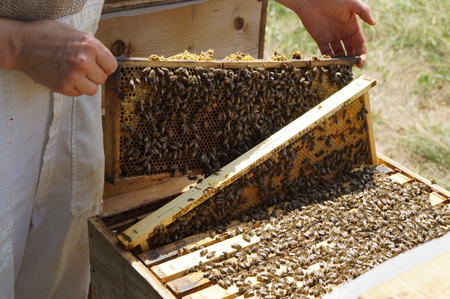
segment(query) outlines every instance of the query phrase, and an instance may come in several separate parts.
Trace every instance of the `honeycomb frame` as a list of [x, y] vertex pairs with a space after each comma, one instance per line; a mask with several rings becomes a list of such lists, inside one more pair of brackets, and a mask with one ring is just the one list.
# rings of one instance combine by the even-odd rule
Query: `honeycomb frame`
[[[362, 76], [343, 89], [312, 109], [304, 115], [214, 174], [192, 189], [183, 194], [154, 213], [151, 217], [147, 217], [118, 235], [119, 242], [130, 250], [147, 240], [145, 247], [158, 247], [163, 243], [156, 239], [158, 235], [166, 237], [169, 243], [174, 241], [167, 238], [170, 233], [176, 232], [180, 239], [190, 234], [186, 230], [198, 223], [199, 218], [208, 215], [211, 222], [226, 218], [236, 218], [247, 209], [260, 205], [271, 206], [283, 201], [290, 196], [297, 196], [304, 189], [336, 176], [368, 164], [373, 165], [377, 162], [368, 90], [376, 85], [376, 80]], [[181, 217], [189, 212], [190, 217]], [[297, 190], [290, 190], [291, 186]]]
[[[204, 174], [210, 175], [315, 106], [346, 85], [351, 79], [352, 64], [358, 63], [359, 58], [333, 58], [317, 60], [291, 60], [284, 62], [259, 60], [240, 62], [218, 61], [150, 61], [146, 59], [118, 59], [118, 69], [106, 82], [105, 137], [106, 181], [112, 184], [146, 181], [150, 185], [186, 175]], [[250, 74], [260, 72], [261, 80], [245, 79], [243, 74]], [[156, 76], [161, 72], [158, 82], [150, 82], [152, 72], [154, 81]], [[186, 82], [196, 75], [195, 82]], [[184, 69], [187, 73], [184, 77], [180, 71]], [[295, 75], [296, 80], [288, 80]]]

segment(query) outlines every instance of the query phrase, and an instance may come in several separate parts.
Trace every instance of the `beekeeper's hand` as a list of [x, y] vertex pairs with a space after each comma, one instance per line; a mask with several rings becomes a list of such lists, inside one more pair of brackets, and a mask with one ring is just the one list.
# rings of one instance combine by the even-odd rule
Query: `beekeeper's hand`
[[365, 38], [358, 16], [365, 22], [370, 25], [375, 25], [376, 23], [370, 13], [369, 7], [360, 0], [276, 0], [276, 1], [293, 10], [300, 18], [305, 28], [316, 42], [322, 54], [333, 56], [343, 56], [347, 54], [349, 56], [360, 56], [362, 59], [358, 67], [361, 68], [366, 64], [367, 56]]
[[2, 48], [0, 52], [0, 67], [21, 71], [39, 84], [48, 87], [51, 91], [64, 94], [68, 96], [93, 95], [97, 93], [99, 85], [103, 84], [107, 77], [117, 68], [117, 61], [107, 48], [99, 41], [89, 34], [79, 31], [75, 27], [48, 20], [43, 20], [31, 22], [22, 22], [0, 18], [0, 41]]

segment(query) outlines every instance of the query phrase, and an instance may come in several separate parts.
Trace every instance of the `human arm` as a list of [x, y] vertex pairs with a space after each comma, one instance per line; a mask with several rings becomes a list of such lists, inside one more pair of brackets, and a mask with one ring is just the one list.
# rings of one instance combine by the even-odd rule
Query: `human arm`
[[47, 87], [51, 90], [68, 96], [93, 95], [98, 91], [98, 85], [103, 84], [106, 79], [117, 67], [117, 63], [114, 57], [102, 43], [89, 34], [79, 31], [74, 27], [49, 20], [43, 20], [26, 23], [8, 19], [0, 18], [0, 67], [13, 70], [19, 70], [38, 83]]
[[[361, 57], [361, 63], [357, 66], [361, 68], [366, 64], [367, 56], [365, 37], [357, 16], [370, 25], [375, 25], [375, 21], [371, 15], [369, 8], [366, 4], [359, 0], [276, 0], [276, 1], [292, 10], [298, 15], [307, 31], [316, 42], [322, 54], [333, 56], [344, 56], [347, 51], [347, 55], [352, 56], [356, 55]], [[341, 40], [344, 46], [342, 46]]]

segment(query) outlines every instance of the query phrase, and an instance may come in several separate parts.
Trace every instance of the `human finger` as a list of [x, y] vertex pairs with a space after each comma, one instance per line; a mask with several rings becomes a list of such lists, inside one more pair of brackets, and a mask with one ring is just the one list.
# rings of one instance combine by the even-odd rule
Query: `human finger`
[[80, 82], [76, 84], [75, 89], [82, 94], [90, 95], [91, 96], [95, 95], [98, 91], [99, 89], [98, 85], [86, 77], [82, 80], [80, 80]]
[[329, 56], [333, 55], [332, 51], [328, 43], [324, 44], [318, 44], [319, 49], [323, 56], [324, 55], [329, 55]]
[[351, 37], [351, 39], [355, 49], [355, 55], [360, 56], [368, 53], [366, 51], [366, 46], [365, 39], [364, 35], [360, 26], [357, 27], [359, 27]]
[[102, 68], [104, 72], [108, 75], [112, 74], [116, 69], [117, 67], [117, 61], [116, 59], [108, 49], [101, 44], [100, 49], [96, 57], [96, 61], [98, 65]]
[[367, 5], [363, 2], [359, 0], [356, 0], [351, 2], [351, 7], [353, 12], [359, 16], [362, 20], [368, 24], [373, 26], [376, 25], [376, 22], [372, 16], [370, 12], [370, 9], [368, 5]]
[[363, 68], [365, 66], [367, 59], [367, 54], [363, 54], [361, 55], [360, 56], [361, 60], [359, 64], [357, 64], [358, 69], [359, 68]]
[[341, 42], [343, 42], [347, 56], [354, 56], [356, 55], [354, 46], [352, 42], [351, 38], [346, 38]]
[[72, 90], [62, 92], [58, 92], [66, 96], [75, 97], [77, 97], [82, 95], [84, 95], [75, 88], [70, 89]]
[[102, 85], [106, 80], [108, 75], [105, 72], [100, 66], [96, 65], [93, 66], [93, 67], [89, 69], [90, 70], [86, 73], [86, 77], [97, 85]]
[[345, 56], [345, 52], [342, 45], [340, 40], [330, 43], [330, 44], [334, 54], [334, 56]]

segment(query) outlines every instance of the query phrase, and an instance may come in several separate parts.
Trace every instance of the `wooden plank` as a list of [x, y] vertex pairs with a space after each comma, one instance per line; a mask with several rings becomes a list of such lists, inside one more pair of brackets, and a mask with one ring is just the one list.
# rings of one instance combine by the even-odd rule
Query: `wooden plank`
[[[207, 232], [198, 234], [187, 237], [183, 239], [152, 250], [139, 255], [139, 259], [148, 267], [154, 266], [169, 260], [177, 257], [178, 250], [190, 250], [195, 247], [202, 246], [208, 246], [215, 243], [228, 239], [226, 232], [222, 234], [211, 237], [209, 231]], [[242, 226], [244, 224], [242, 222], [235, 220], [230, 223], [225, 229], [235, 230], [238, 226]], [[260, 223], [258, 220], [252, 227], [259, 227]]]
[[119, 57], [115, 59], [117, 59], [119, 66], [134, 66], [159, 67], [174, 68], [183, 67], [190, 68], [201, 67], [222, 68], [222, 61], [202, 61], [180, 60], [172, 60], [162, 61], [150, 60], [146, 58], [127, 58]]
[[[186, 50], [195, 53], [206, 51], [210, 48], [215, 49], [215, 57], [224, 57], [233, 52], [242, 51], [258, 58], [259, 46], [262, 2], [234, 0], [223, 1], [219, 0], [210, 1], [157, 12], [132, 16], [134, 17], [111, 18], [100, 21], [96, 37], [109, 49], [116, 40], [122, 40], [127, 47], [127, 55], [134, 57], [147, 57], [153, 54], [171, 56]], [[243, 22], [241, 27], [236, 27], [235, 22], [236, 18], [241, 18]]]
[[392, 175], [391, 174], [390, 178], [392, 181], [397, 182], [400, 184], [403, 184], [407, 182], [411, 181], [411, 179], [401, 173], [397, 173]]
[[372, 116], [369, 93], [367, 92], [361, 96], [361, 99], [364, 103], [364, 105], [369, 112], [366, 116], [367, 120], [368, 128], [369, 141], [370, 151], [369, 163], [375, 165], [377, 164], [377, 155], [375, 146], [375, 139]]
[[249, 243], [243, 239], [243, 235], [238, 235], [238, 236], [225, 240], [222, 242], [208, 246], [208, 253], [215, 252], [216, 256], [208, 259], [207, 255], [201, 257], [200, 250], [180, 257], [174, 260], [171, 260], [156, 266], [151, 267], [152, 272], [163, 282], [167, 282], [183, 276], [187, 270], [199, 264], [199, 263], [206, 264], [213, 262], [214, 258], [220, 256], [223, 252], [232, 253], [238, 250], [230, 246], [234, 243], [238, 244], [245, 248], [260, 242], [260, 237], [254, 236], [251, 239]]
[[333, 63], [337, 65], [343, 65], [347, 64], [354, 65], [358, 64], [361, 60], [361, 58], [359, 57], [345, 56], [334, 56], [336, 57], [326, 58], [322, 58], [311, 60], [311, 66], [327, 66]]
[[120, 113], [119, 85], [120, 68], [117, 68], [115, 72], [110, 76], [107, 79], [105, 86], [107, 86], [105, 93], [105, 98], [107, 101], [105, 104], [105, 114], [104, 131], [103, 135], [104, 139], [104, 143], [105, 161], [113, 161], [113, 163], [106, 163], [105, 168], [105, 176], [114, 179], [118, 179], [119, 169], [118, 159], [119, 153], [120, 125], [119, 117]]
[[258, 57], [259, 59], [263, 59], [264, 55], [265, 33], [266, 23], [267, 18], [268, 0], [262, 0], [262, 7], [261, 12], [260, 27], [259, 38], [258, 53]]
[[180, 278], [174, 280], [167, 283], [167, 287], [172, 291], [177, 298], [180, 298], [189, 294], [195, 292], [202, 290], [208, 287], [213, 283], [207, 278], [203, 278], [203, 272], [199, 272], [191, 273]]
[[[172, 59], [164, 61], [150, 60], [146, 58], [134, 58], [117, 57], [117, 59], [119, 66], [125, 65], [128, 66], [164, 67], [171, 68], [184, 67], [188, 68], [201, 67], [224, 68], [228, 69], [231, 68], [240, 68], [249, 66], [255, 68], [255, 67], [276, 68], [281, 68], [283, 64], [292, 65], [296, 67], [303, 67], [310, 66], [314, 61], [308, 58], [300, 60], [290, 60], [282, 62], [280, 61], [275, 61], [264, 59], [257, 59], [250, 61], [229, 61], [225, 60], [203, 61], [184, 60]], [[346, 58], [331, 58], [322, 61], [321, 66], [328, 66], [332, 64], [341, 65], [345, 65], [358, 62], [361, 59], [357, 57], [348, 57]]]
[[[213, 285], [209, 287], [194, 293], [188, 295], [182, 298], [185, 299], [202, 299], [206, 298], [217, 299], [242, 298], [246, 298], [243, 296], [239, 297], [235, 297], [239, 292], [239, 288], [234, 284], [226, 289], [223, 288], [218, 285]], [[320, 263], [316, 263], [305, 269], [305, 272], [311, 273], [313, 271], [320, 269]], [[250, 282], [254, 285], [261, 283], [257, 279], [257, 277], [249, 277], [245, 279], [245, 282]], [[283, 265], [275, 272], [281, 273], [287, 269], [287, 265]], [[294, 281], [293, 277], [289, 276], [285, 278], [290, 282]], [[265, 285], [266, 288], [272, 288], [272, 282]], [[303, 282], [297, 282], [297, 286], [303, 286]], [[192, 277], [192, 279], [198, 278], [199, 274]], [[325, 241], [320, 243], [326, 243]]]
[[148, 6], [152, 6], [166, 4], [176, 3], [190, 1], [192, 0], [125, 0], [127, 1], [119, 0], [106, 0], [103, 7], [102, 13], [105, 13], [111, 11], [115, 11], [112, 9], [119, 8], [132, 7], [134, 6], [141, 5], [141, 8], [143, 5]]
[[88, 219], [88, 225], [90, 246], [91, 268], [91, 284], [92, 298], [97, 299], [116, 299], [131, 298], [135, 299], [154, 298], [166, 298], [164, 299], [176, 298], [165, 287], [161, 285], [146, 267], [129, 252], [122, 248], [113, 234], [108, 230], [99, 217], [95, 216]]
[[248, 172], [251, 166], [256, 166], [265, 161], [272, 153], [276, 148], [280, 149], [288, 146], [293, 138], [300, 134], [301, 135], [310, 130], [323, 118], [330, 117], [346, 103], [349, 101], [357, 99], [375, 85], [375, 80], [366, 76], [361, 76], [313, 109], [261, 143], [231, 163], [224, 167], [216, 174], [209, 177], [195, 187], [189, 190], [171, 202], [155, 212], [152, 217], [148, 217], [142, 220], [132, 227], [118, 235], [120, 242], [129, 250], [135, 247], [148, 238], [154, 231], [158, 227], [163, 227], [169, 224], [206, 200], [211, 196], [218, 192], [218, 189], [227, 186], [243, 175]]
[[430, 195], [430, 201], [433, 206], [440, 204], [443, 202], [448, 201], [449, 199], [442, 196], [435, 192], [431, 192]]
[[424, 298], [437, 299], [442, 298], [450, 298], [450, 284], [447, 282], [450, 275], [450, 250], [410, 270], [384, 282], [360, 295], [360, 299], [401, 299]]
[[[104, 194], [103, 211], [106, 212], [117, 210], [127, 209], [140, 204], [151, 203], [156, 202], [164, 198], [177, 194], [185, 192], [192, 186], [195, 186], [197, 181], [190, 180], [186, 177], [182, 177], [148, 187], [149, 183], [148, 182], [129, 184], [112, 185], [108, 183], [105, 183], [105, 190]], [[147, 186], [146, 188], [142, 188], [135, 191], [123, 194], [129, 190], [134, 190], [140, 187], [138, 186]]]
[[377, 164], [389, 166], [388, 167], [400, 172], [407, 176], [415, 179], [425, 184], [430, 186], [431, 189], [446, 198], [450, 199], [450, 191], [448, 191], [441, 187], [436, 184], [432, 184], [431, 181], [415, 173], [407, 168], [378, 152], [377, 151], [378, 162], [379, 163]]

